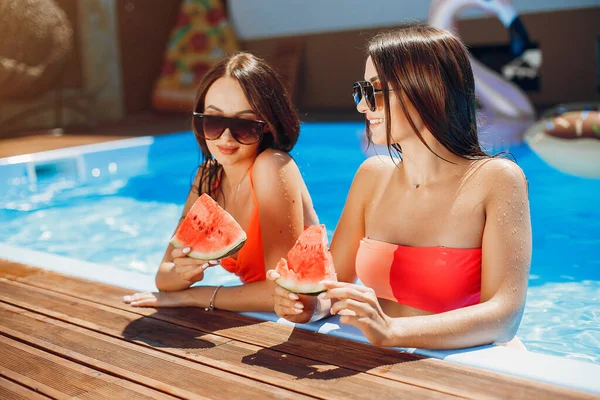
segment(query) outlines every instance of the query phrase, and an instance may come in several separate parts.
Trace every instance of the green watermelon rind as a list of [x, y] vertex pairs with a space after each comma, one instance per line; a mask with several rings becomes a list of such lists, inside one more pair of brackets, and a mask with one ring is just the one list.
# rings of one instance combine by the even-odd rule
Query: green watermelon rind
[[[225, 258], [238, 252], [244, 245], [247, 239], [245, 233], [238, 243], [234, 245], [231, 249], [227, 249], [222, 253], [203, 253], [195, 251], [191, 251], [187, 256], [194, 259], [203, 260], [215, 260]], [[186, 245], [182, 243], [174, 237], [173, 237], [170, 242], [175, 248], [182, 248]]]
[[292, 280], [281, 277], [274, 281], [278, 284], [278, 285], [287, 290], [294, 293], [313, 296], [316, 296], [321, 293], [327, 291], [327, 288], [323, 285], [318, 283], [314, 284], [299, 284]]

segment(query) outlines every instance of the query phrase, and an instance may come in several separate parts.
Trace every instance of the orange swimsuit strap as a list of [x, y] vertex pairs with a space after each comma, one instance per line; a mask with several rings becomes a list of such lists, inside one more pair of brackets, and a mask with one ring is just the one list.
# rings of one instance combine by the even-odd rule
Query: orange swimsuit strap
[[260, 215], [258, 202], [255, 194], [253, 182], [252, 171], [253, 165], [249, 170], [249, 176], [251, 187], [252, 198], [254, 207], [246, 230], [247, 238], [246, 242], [237, 255], [237, 260], [232, 257], [227, 257], [221, 261], [221, 265], [228, 271], [237, 275], [243, 283], [247, 283], [265, 280], [266, 278], [263, 243], [260, 222]]

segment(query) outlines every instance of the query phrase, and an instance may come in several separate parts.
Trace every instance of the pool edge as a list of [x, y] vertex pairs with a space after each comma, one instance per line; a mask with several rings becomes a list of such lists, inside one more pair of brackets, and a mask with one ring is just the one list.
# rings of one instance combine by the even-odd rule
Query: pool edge
[[[600, 365], [543, 354], [528, 352], [497, 346], [481, 346], [481, 347], [447, 351], [416, 349], [398, 349], [416, 354], [477, 368], [547, 383], [590, 393], [600, 394], [600, 382], [594, 378], [600, 376]], [[127, 271], [108, 265], [102, 265], [37, 251], [15, 247], [0, 243], [0, 257], [10, 261], [81, 278], [127, 288], [133, 291], [157, 291], [153, 276], [133, 271]], [[325, 320], [298, 326], [300, 328], [362, 342], [368, 342], [364, 336], [354, 327], [339, 324], [336, 316]], [[256, 318], [294, 326], [294, 324], [279, 318], [271, 313], [241, 313]]]

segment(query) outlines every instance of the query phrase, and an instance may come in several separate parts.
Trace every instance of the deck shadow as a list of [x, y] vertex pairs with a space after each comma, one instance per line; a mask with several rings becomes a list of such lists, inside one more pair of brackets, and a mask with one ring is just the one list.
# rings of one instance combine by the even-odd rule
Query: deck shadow
[[157, 314], [161, 314], [160, 311], [150, 316], [142, 317], [131, 322], [123, 329], [122, 334], [124, 338], [131, 341], [142, 342], [157, 348], [201, 349], [209, 349], [218, 345], [206, 339], [199, 338], [202, 334], [201, 332], [170, 323], [161, 321], [159, 317], [157, 320]]
[[[244, 357], [242, 361], [244, 364], [262, 367], [292, 375], [299, 379], [329, 380], [342, 378], [359, 374], [375, 368], [401, 363], [414, 361], [418, 359], [411, 355], [378, 348], [365, 344], [348, 345], [347, 339], [340, 339], [326, 335], [309, 332], [300, 328], [294, 328], [286, 342], [260, 350], [253, 354]], [[297, 365], [291, 366], [287, 359], [294, 356], [305, 357], [309, 354], [314, 361], [311, 365]], [[307, 342], [307, 334], [311, 335], [311, 340]], [[358, 361], [350, 358], [360, 356]], [[318, 353], [318, 357], [313, 356]]]

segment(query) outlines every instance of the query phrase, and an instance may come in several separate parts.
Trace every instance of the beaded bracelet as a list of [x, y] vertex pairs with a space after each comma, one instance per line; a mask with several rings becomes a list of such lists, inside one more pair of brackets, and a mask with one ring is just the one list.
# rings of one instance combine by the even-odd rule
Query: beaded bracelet
[[213, 311], [215, 307], [214, 306], [214, 300], [218, 290], [223, 286], [221, 285], [220, 285], [216, 287], [211, 297], [209, 302], [209, 306], [205, 308], [205, 311]]

